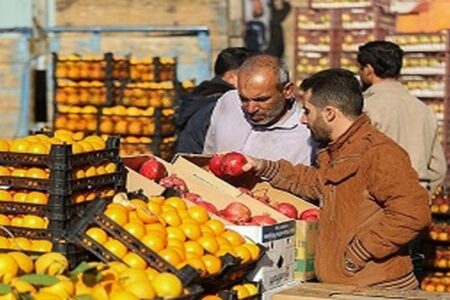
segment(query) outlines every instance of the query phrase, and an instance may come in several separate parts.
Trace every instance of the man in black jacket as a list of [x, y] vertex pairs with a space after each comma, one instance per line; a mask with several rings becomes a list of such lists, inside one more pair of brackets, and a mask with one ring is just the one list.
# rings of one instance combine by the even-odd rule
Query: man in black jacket
[[176, 123], [178, 130], [178, 136], [176, 152], [193, 153], [202, 153], [205, 136], [210, 124], [210, 117], [218, 99], [226, 92], [236, 88], [237, 78], [237, 70], [242, 63], [249, 57], [255, 54], [246, 48], [240, 47], [231, 47], [223, 50], [218, 56], [214, 67], [215, 77], [211, 80], [202, 82], [199, 86], [197, 86], [191, 94], [181, 97], [181, 103], [177, 114]]

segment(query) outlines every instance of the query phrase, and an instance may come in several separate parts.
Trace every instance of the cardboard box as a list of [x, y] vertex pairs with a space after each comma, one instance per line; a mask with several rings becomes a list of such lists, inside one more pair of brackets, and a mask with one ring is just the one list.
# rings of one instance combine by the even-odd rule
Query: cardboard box
[[304, 283], [287, 289], [275, 294], [270, 298], [273, 300], [308, 300], [335, 299], [358, 300], [366, 299], [381, 300], [386, 299], [384, 300], [416, 299], [429, 300], [450, 299], [450, 294], [440, 293], [431, 293], [418, 290], [410, 291], [392, 290], [368, 288], [362, 288], [354, 286], [314, 283]]
[[127, 183], [126, 187], [128, 191], [136, 191], [142, 189], [145, 195], [149, 197], [152, 196], [158, 196], [163, 194], [165, 190], [164, 187], [151, 180], [150, 180], [138, 173], [140, 166], [151, 156], [137, 156], [135, 157], [124, 157], [123, 160], [125, 166], [128, 172], [127, 177]]
[[[315, 242], [318, 229], [318, 222], [297, 221], [296, 222], [295, 251], [295, 278], [302, 281], [310, 280], [315, 277], [314, 266]], [[207, 171], [207, 166], [211, 156], [206, 155], [184, 154], [177, 154], [174, 158], [172, 162], [176, 169], [189, 170], [191, 175], [216, 188], [234, 197], [242, 197], [242, 192], [238, 189]], [[318, 207], [289, 193], [275, 188], [266, 182], [259, 182], [255, 181], [251, 183], [251, 190], [256, 193], [264, 193], [274, 202], [287, 202], [292, 204], [300, 211]]]

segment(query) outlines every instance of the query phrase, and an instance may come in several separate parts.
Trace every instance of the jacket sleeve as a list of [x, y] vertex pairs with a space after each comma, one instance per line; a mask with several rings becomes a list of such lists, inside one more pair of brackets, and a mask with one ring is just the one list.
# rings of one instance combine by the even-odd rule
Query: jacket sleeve
[[263, 179], [268, 180], [270, 184], [277, 188], [290, 192], [302, 198], [306, 198], [312, 200], [318, 200], [322, 199], [322, 190], [321, 182], [319, 178], [319, 174], [316, 168], [307, 166], [300, 164], [294, 166], [289, 162], [285, 160], [273, 161], [263, 160], [263, 166], [261, 171], [256, 174]]
[[430, 180], [429, 185], [430, 189], [429, 193], [434, 193], [439, 185], [444, 181], [445, 175], [447, 171], [447, 163], [446, 158], [444, 154], [443, 148], [437, 136], [435, 136], [430, 159], [428, 166], [428, 171]]
[[370, 195], [380, 204], [384, 211], [381, 217], [371, 226], [358, 233], [349, 248], [357, 249], [361, 259], [366, 260], [370, 257], [380, 259], [392, 254], [410, 241], [425, 227], [430, 223], [431, 217], [428, 194], [419, 183], [417, 174], [412, 167], [408, 155], [399, 147], [391, 147], [379, 146], [378, 150], [373, 148], [367, 160], [368, 164], [364, 167], [367, 173], [366, 179], [368, 183]]

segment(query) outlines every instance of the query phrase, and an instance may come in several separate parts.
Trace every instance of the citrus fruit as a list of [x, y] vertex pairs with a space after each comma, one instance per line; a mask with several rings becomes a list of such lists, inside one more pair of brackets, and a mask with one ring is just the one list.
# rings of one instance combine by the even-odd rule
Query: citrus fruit
[[91, 238], [98, 243], [102, 245], [106, 243], [108, 238], [108, 236], [106, 232], [101, 228], [97, 227], [91, 227], [86, 231], [86, 235], [87, 235]]
[[34, 269], [34, 265], [33, 262], [29, 256], [22, 252], [9, 252], [8, 255], [12, 257], [16, 262], [19, 268], [20, 273], [25, 274], [31, 273]]
[[220, 272], [222, 267], [222, 263], [220, 259], [219, 258], [215, 256], [210, 254], [207, 254], [203, 256], [202, 255], [201, 259], [204, 263], [206, 267], [207, 272], [210, 274], [216, 274]]
[[147, 268], [147, 264], [145, 260], [142, 257], [135, 253], [129, 252], [122, 259], [124, 263], [125, 263], [132, 268], [140, 269], [144, 270]]
[[206, 223], [209, 219], [209, 215], [207, 210], [205, 208], [198, 206], [193, 206], [188, 209], [188, 212], [191, 218], [198, 222], [200, 224]]
[[103, 245], [108, 251], [109, 251], [113, 254], [119, 258], [123, 258], [126, 254], [128, 250], [127, 249], [125, 245], [121, 242], [115, 239], [111, 238]]
[[179, 278], [172, 274], [168, 273], [161, 273], [154, 278], [151, 283], [155, 291], [157, 296], [165, 298], [169, 298], [176, 297], [180, 296], [183, 292], [183, 287], [181, 282]]

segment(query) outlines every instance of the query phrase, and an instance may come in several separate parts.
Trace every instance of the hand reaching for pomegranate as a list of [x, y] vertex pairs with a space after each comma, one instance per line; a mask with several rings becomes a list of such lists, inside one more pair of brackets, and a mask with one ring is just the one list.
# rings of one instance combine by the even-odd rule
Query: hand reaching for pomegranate
[[218, 153], [213, 156], [210, 160], [208, 165], [211, 172], [217, 176], [222, 178], [227, 177], [234, 177], [239, 176], [251, 170], [259, 171], [262, 167], [262, 161], [242, 154], [238, 152], [226, 152], [224, 153]]
[[246, 172], [253, 170], [255, 171], [259, 171], [262, 169], [263, 165], [263, 163], [261, 159], [259, 159], [253, 158], [249, 156], [245, 156], [246, 160], [247, 161], [245, 165], [243, 165], [242, 169]]

